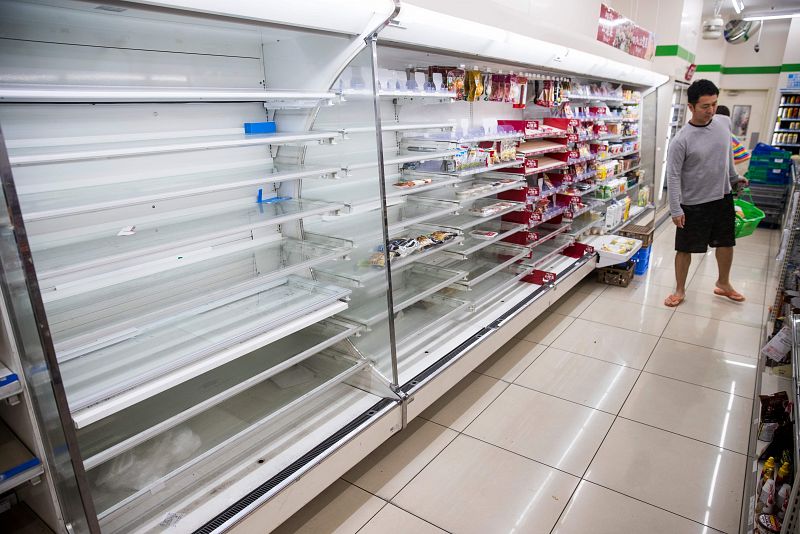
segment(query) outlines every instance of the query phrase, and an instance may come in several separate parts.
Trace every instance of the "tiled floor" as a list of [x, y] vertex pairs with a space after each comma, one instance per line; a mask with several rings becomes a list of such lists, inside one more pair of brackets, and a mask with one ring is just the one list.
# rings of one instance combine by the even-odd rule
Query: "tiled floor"
[[664, 307], [663, 300], [673, 287], [673, 227], [663, 226], [657, 233], [650, 272], [623, 289], [584, 281], [426, 411], [283, 525], [276, 532], [340, 533], [586, 533], [651, 532], [664, 534], [738, 532], [741, 498], [760, 329], [765, 317], [765, 294], [771, 281], [769, 252], [777, 246], [777, 232], [760, 231], [737, 244], [732, 278], [736, 287], [749, 298], [741, 305], [711, 294], [717, 269], [713, 253], [694, 256], [686, 302], [675, 310]]

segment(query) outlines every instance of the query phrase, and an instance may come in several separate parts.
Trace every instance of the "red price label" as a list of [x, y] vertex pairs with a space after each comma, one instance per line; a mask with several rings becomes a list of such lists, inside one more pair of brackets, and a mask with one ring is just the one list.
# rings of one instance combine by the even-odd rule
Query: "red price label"
[[578, 135], [576, 134], [568, 134], [567, 137], [567, 141], [570, 142], [577, 142], [578, 140]]
[[556, 277], [554, 273], [546, 272], [543, 276], [543, 281], [547, 282], [551, 282], [555, 280]]
[[594, 247], [589, 245], [587, 245], [585, 249], [585, 252], [588, 254], [593, 254], [595, 251]]
[[525, 169], [534, 169], [538, 168], [538, 159], [528, 158], [525, 161]]
[[568, 123], [569, 126], [578, 126], [580, 123], [581, 122], [577, 119], [570, 119]]

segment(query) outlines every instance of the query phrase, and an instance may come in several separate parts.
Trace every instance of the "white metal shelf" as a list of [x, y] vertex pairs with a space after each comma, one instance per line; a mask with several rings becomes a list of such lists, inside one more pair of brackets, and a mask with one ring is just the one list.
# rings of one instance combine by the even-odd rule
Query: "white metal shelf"
[[[102, 275], [107, 285], [208, 260], [257, 246], [262, 243], [246, 235], [256, 229], [269, 227], [313, 216], [337, 212], [343, 206], [308, 200], [288, 200], [225, 211], [214, 211], [209, 207], [207, 211], [157, 223], [134, 225], [130, 235], [105, 228], [85, 236], [83, 241], [44, 248], [34, 245], [33, 254], [41, 284], [43, 300], [47, 303], [74, 295], [74, 286], [88, 287], [88, 277]], [[115, 271], [119, 273], [119, 281], [108, 274]], [[141, 269], [148, 266], [152, 273]]]
[[435, 133], [406, 136], [403, 137], [403, 142], [409, 146], [413, 146], [412, 142], [448, 143], [467, 144], [508, 140], [517, 141], [524, 138], [524, 134], [520, 132], [503, 132], [487, 133], [483, 132], [471, 134], [458, 133], [454, 132], [448, 133], [443, 132], [439, 133]]
[[472, 254], [494, 243], [502, 241], [506, 238], [518, 232], [525, 230], [526, 226], [520, 223], [513, 223], [505, 221], [493, 220], [483, 223], [473, 228], [470, 232], [484, 232], [488, 231], [498, 233], [493, 238], [485, 239], [475, 237], [467, 233], [463, 242], [449, 249], [446, 253], [448, 255], [454, 255], [463, 258], [467, 258]]
[[[452, 122], [400, 122], [390, 123], [383, 122], [381, 126], [382, 131], [387, 132], [416, 131], [442, 129], [454, 129], [457, 125]], [[339, 130], [344, 137], [351, 134], [374, 133], [377, 128], [373, 125], [345, 127]]]
[[226, 292], [215, 299], [213, 294], [205, 295], [198, 307], [184, 309], [176, 315], [169, 315], [159, 321], [146, 322], [144, 318], [137, 318], [138, 324], [120, 331], [115, 338], [99, 338], [102, 342], [79, 348], [81, 355], [64, 362], [61, 366], [65, 387], [76, 427], [82, 428], [213, 369], [344, 310], [348, 306], [340, 300], [349, 296], [350, 290], [321, 284], [302, 278], [292, 277], [284, 281], [243, 291]]
[[17, 374], [13, 372], [0, 362], [0, 400], [4, 400], [21, 394], [23, 390], [22, 385]]
[[510, 161], [498, 163], [486, 166], [474, 167], [452, 172], [448, 174], [461, 178], [473, 177], [474, 175], [486, 173], [501, 169], [513, 167], [521, 165], [523, 162], [520, 160], [513, 160], [515, 161]]
[[132, 87], [107, 87], [51, 85], [23, 85], [1, 84], [0, 89], [0, 102], [50, 103], [118, 103], [171, 102], [256, 102], [311, 100], [333, 101], [336, 97], [332, 92], [305, 92], [301, 91], [243, 88], [218, 89], [214, 88]]
[[474, 254], [467, 260], [455, 264], [458, 268], [468, 272], [465, 278], [455, 283], [453, 287], [458, 287], [462, 286], [466, 289], [473, 287], [497, 272], [517, 262], [529, 254], [529, 248], [517, 245], [503, 243], [501, 244], [494, 244], [481, 250]]
[[182, 175], [166, 176], [133, 182], [87, 185], [65, 189], [52, 188], [47, 190], [28, 188], [22, 183], [18, 188], [25, 221], [38, 221], [115, 209], [124, 207], [212, 194], [238, 189], [252, 189], [269, 184], [315, 177], [332, 176], [341, 171], [340, 167], [304, 166], [284, 166], [253, 165], [245, 167], [234, 167], [213, 171]]
[[[512, 174], [506, 174], [503, 179], [485, 178], [480, 177], [467, 181], [462, 181], [453, 187], [442, 188], [437, 190], [415, 195], [420, 198], [453, 202], [463, 206], [482, 198], [492, 196], [505, 191], [519, 189], [525, 185], [524, 180], [520, 177], [516, 177]], [[471, 191], [475, 192], [468, 194]]]
[[497, 219], [506, 214], [524, 209], [526, 204], [522, 202], [509, 201], [493, 199], [479, 199], [473, 203], [470, 209], [474, 209], [488, 206], [502, 202], [509, 206], [483, 217], [469, 213], [461, 213], [458, 215], [434, 219], [430, 221], [431, 224], [454, 229], [465, 232], [488, 221]]
[[28, 448], [22, 443], [5, 423], [0, 420], [0, 450], [4, 451], [0, 461], [0, 493], [4, 493], [36, 478], [43, 474], [43, 467], [40, 460], [34, 456]]
[[61, 163], [130, 157], [145, 156], [220, 149], [287, 144], [302, 144], [310, 142], [331, 142], [342, 135], [338, 132], [289, 132], [258, 134], [233, 133], [216, 135], [203, 135], [189, 136], [190, 132], [174, 132], [174, 137], [164, 137], [157, 139], [119, 141], [114, 143], [102, 142], [80, 143], [80, 138], [75, 138], [75, 145], [43, 146], [23, 146], [27, 140], [9, 142], [9, 160], [12, 167]]
[[598, 95], [567, 94], [562, 96], [568, 100], [589, 101], [605, 101], [618, 102], [622, 103], [625, 102], [624, 98], [620, 96]]
[[[189, 457], [176, 455], [158, 464], [161, 470], [153, 481], [138, 489], [126, 487], [124, 491], [102, 491], [103, 481], [108, 479], [108, 470], [114, 467], [101, 463], [87, 473], [92, 484], [101, 521], [123, 508], [164, 488], [172, 480], [202, 462], [214, 465], [210, 458], [227, 450], [236, 449], [237, 445], [277, 422], [281, 417], [289, 414], [299, 406], [311, 402], [358, 372], [367, 365], [367, 361], [356, 361], [329, 349], [310, 358], [270, 380], [265, 381], [222, 403], [219, 408], [200, 413], [176, 427], [178, 431], [184, 429], [199, 438], [200, 445]], [[151, 454], [146, 442], [130, 450], [130, 454], [150, 458]], [[132, 476], [133, 471], [118, 476]], [[136, 470], [136, 463], [128, 468]], [[262, 447], [266, 438], [262, 436]]]
[[521, 279], [533, 272], [534, 267], [520, 264], [514, 264], [496, 272], [471, 288], [469, 292], [463, 292], [461, 298], [470, 304], [470, 310], [474, 313], [507, 296], [508, 291], [520, 284]]

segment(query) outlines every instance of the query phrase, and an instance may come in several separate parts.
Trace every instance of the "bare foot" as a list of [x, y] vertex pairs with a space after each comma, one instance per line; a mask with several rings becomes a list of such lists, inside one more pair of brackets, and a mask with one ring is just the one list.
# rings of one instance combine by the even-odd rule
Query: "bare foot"
[[743, 302], [746, 300], [745, 297], [736, 291], [731, 284], [720, 284], [718, 281], [714, 290], [715, 295], [727, 297], [727, 298], [736, 302]]
[[685, 292], [676, 292], [671, 294], [665, 299], [664, 304], [669, 307], [676, 307], [684, 301], [685, 297]]

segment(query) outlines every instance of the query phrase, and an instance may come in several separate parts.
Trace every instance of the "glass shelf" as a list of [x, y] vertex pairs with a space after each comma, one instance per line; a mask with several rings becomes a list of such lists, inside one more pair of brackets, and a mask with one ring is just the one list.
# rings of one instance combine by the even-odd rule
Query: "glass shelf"
[[100, 183], [76, 186], [70, 185], [68, 189], [38, 188], [22, 186], [18, 187], [21, 207], [26, 221], [36, 221], [114, 209], [129, 206], [212, 194], [231, 190], [255, 188], [269, 184], [311, 177], [331, 176], [341, 171], [338, 167], [271, 165], [233, 166], [219, 170], [172, 176], [162, 176], [149, 179], [110, 184]]
[[565, 211], [565, 218], [567, 221], [572, 220], [595, 208], [595, 203], [588, 201], [584, 207], [577, 210], [577, 211], [573, 212], [572, 217], [568, 217]]
[[510, 244], [493, 244], [475, 253], [467, 260], [453, 266], [468, 272], [467, 277], [453, 285], [470, 288], [478, 284], [493, 274], [526, 257], [530, 252], [529, 248]]
[[[319, 184], [312, 183], [310, 188], [304, 183], [303, 197], [308, 199], [343, 204], [343, 213], [360, 213], [381, 208], [379, 183], [377, 178], [365, 178], [356, 180], [327, 180]], [[458, 179], [444, 175], [427, 174], [423, 175], [416, 175], [412, 172], [407, 174], [390, 176], [385, 180], [386, 197], [390, 204], [396, 204], [402, 202], [405, 196], [435, 190], [458, 183]], [[399, 187], [394, 184], [417, 179], [429, 181], [410, 187]]]
[[[248, 435], [263, 429], [278, 418], [305, 403], [309, 402], [362, 369], [367, 362], [353, 360], [331, 349], [320, 353], [212, 408], [195, 416], [172, 429], [139, 445], [112, 460], [99, 465], [87, 472], [101, 519], [140, 497], [164, 486], [169, 480], [222, 448], [244, 439]], [[176, 442], [181, 442], [184, 447], [181, 454], [173, 453]]]
[[497, 132], [487, 134], [483, 132], [473, 133], [465, 133], [462, 131], [454, 131], [449, 133], [446, 132], [407, 136], [404, 137], [404, 142], [414, 141], [419, 142], [447, 143], [466, 144], [507, 140], [519, 140], [523, 138], [522, 132]]
[[[429, 296], [406, 308], [395, 316], [395, 331], [397, 347], [398, 364], [425, 350], [427, 343], [426, 331], [433, 330], [439, 325], [448, 320], [455, 314], [467, 308], [469, 303], [459, 298], [452, 298], [435, 294]], [[386, 335], [387, 327], [385, 322], [378, 327], [352, 341], [358, 350], [368, 358], [378, 361], [387, 361], [389, 353]], [[460, 290], [457, 295], [463, 295]]]
[[243, 264], [260, 264], [258, 276], [262, 283], [306, 270], [319, 264], [348, 256], [349, 250], [341, 241], [340, 246], [278, 237], [274, 235], [260, 239], [243, 239], [227, 245], [199, 248], [188, 247], [161, 254], [144, 256], [138, 260], [112, 263], [59, 276], [42, 276], [40, 285], [43, 301], [47, 304], [59, 301], [67, 301], [62, 307], [75, 306], [75, 298], [86, 294], [91, 302], [105, 301], [112, 297], [135, 294], [145, 282], [149, 285], [167, 287], [173, 284], [179, 284], [187, 277], [226, 265]]
[[488, 178], [482, 177], [460, 182], [453, 187], [444, 188], [418, 195], [419, 198], [423, 198], [435, 200], [440, 200], [459, 203], [459, 205], [472, 202], [475, 200], [491, 196], [507, 190], [519, 189], [526, 185], [521, 176], [517, 177], [509, 175], [501, 178]]
[[567, 95], [561, 95], [568, 100], [587, 101], [602, 101], [623, 102], [624, 99], [621, 96], [595, 95], [565, 94]]
[[604, 224], [604, 220], [601, 214], [590, 211], [571, 223], [571, 228], [569, 234], [573, 236], [578, 236], [593, 228]]
[[[384, 266], [374, 265], [370, 260], [376, 256], [382, 259], [383, 239], [373, 240], [369, 245], [352, 248], [349, 261], [334, 262], [323, 265], [316, 269], [319, 276], [338, 284], [345, 284], [357, 287], [384, 287], [386, 275]], [[426, 258], [458, 245], [464, 240], [463, 236], [458, 235], [447, 242], [433, 245], [421, 250], [417, 250], [404, 257], [396, 257], [391, 259], [391, 266], [393, 275], [401, 270]], [[390, 240], [397, 239], [411, 239], [443, 230], [439, 227], [427, 226], [414, 226], [401, 232], [390, 232]]]
[[532, 140], [520, 144], [517, 149], [517, 154], [526, 157], [531, 157], [553, 152], [565, 152], [567, 149], [566, 145], [550, 141], [542, 140]]
[[431, 220], [430, 223], [436, 225], [455, 229], [464, 232], [492, 220], [497, 219], [508, 213], [521, 210], [525, 208], [525, 202], [518, 202], [493, 199], [478, 199], [472, 203], [471, 209], [478, 209], [488, 207], [502, 202], [508, 206], [484, 217], [470, 214], [466, 211], [458, 215], [450, 216]]
[[544, 263], [553, 258], [572, 244], [574, 243], [574, 239], [570, 236], [558, 236], [550, 240], [533, 249], [530, 258], [523, 261], [523, 264], [539, 268]]
[[515, 160], [513, 161], [508, 161], [486, 166], [474, 167], [448, 173], [447, 174], [461, 178], [467, 178], [471, 179], [472, 176], [479, 174], [487, 173], [501, 169], [513, 167], [523, 164], [523, 161], [519, 160]]
[[53, 146], [23, 146], [30, 143], [26, 140], [17, 140], [10, 143], [9, 160], [12, 166], [22, 166], [84, 161], [104, 159], [155, 155], [205, 150], [286, 144], [301, 144], [311, 142], [331, 142], [342, 135], [332, 132], [287, 132], [260, 134], [228, 133], [230, 134], [189, 136], [179, 131], [175, 136], [156, 139], [142, 139], [111, 142], [98, 142], [94, 139], [84, 143], [77, 138], [73, 144], [60, 144]]
[[[406, 123], [400, 122], [382, 122], [381, 126], [382, 132], [417, 131], [440, 129], [452, 129], [456, 127], [456, 124], [452, 122], [431, 122], [427, 123], [423, 122], [410, 122]], [[345, 137], [351, 134], [374, 133], [376, 129], [374, 125], [354, 126], [342, 128], [340, 132]]]
[[[414, 163], [445, 159], [453, 157], [457, 154], [458, 150], [447, 150], [443, 151], [430, 151], [408, 152], [402, 152], [394, 156], [386, 156], [384, 159], [384, 166], [391, 165], [399, 165], [407, 163]], [[343, 166], [345, 172], [376, 167], [378, 166], [377, 159], [367, 162], [354, 163]]]
[[324, 100], [331, 101], [336, 98], [336, 94], [331, 92], [309, 92], [290, 90], [280, 90], [244, 88], [219, 89], [213, 88], [136, 87], [132, 86], [127, 87], [58, 85], [33, 87], [26, 85], [3, 84], [0, 88], [0, 101], [5, 102], [79, 103], [162, 102], [261, 102], [291, 100]]
[[[371, 244], [378, 238], [382, 238], [382, 220], [380, 213], [374, 212], [325, 217], [317, 221], [304, 222], [305, 235], [311, 237], [317, 236], [332, 237], [345, 240], [354, 244], [367, 242]], [[430, 221], [437, 218], [456, 213], [459, 208], [455, 203], [418, 199], [413, 196], [408, 196], [404, 202], [388, 206], [387, 214], [390, 236], [407, 228]]]
[[570, 229], [570, 224], [549, 224], [545, 223], [538, 226], [537, 228], [537, 232], [547, 232], [536, 241], [529, 246], [529, 248], [533, 249], [543, 244]]
[[494, 243], [496, 243], [518, 232], [525, 230], [527, 226], [523, 224], [496, 220], [492, 220], [483, 223], [473, 228], [470, 232], [496, 232], [497, 235], [489, 239], [480, 239], [469, 234], [465, 234], [464, 241], [460, 244], [449, 248], [446, 254], [450, 255], [454, 255], [465, 258], [478, 251]]
[[564, 210], [564, 206], [552, 209], [551, 209], [544, 213], [541, 221], [533, 221], [530, 226], [532, 228], [538, 227], [540, 225], [546, 223], [556, 217], [563, 214]]
[[199, 306], [148, 323], [144, 318], [138, 318], [139, 324], [118, 332], [116, 337], [78, 348], [68, 359], [62, 356], [61, 371], [69, 403], [77, 427], [81, 428], [228, 362], [289, 334], [342, 311], [346, 306], [341, 300], [349, 296], [350, 290], [325, 285], [297, 277], [292, 277], [272, 285], [226, 295], [215, 302], [210, 294]]
[[284, 337], [217, 368], [138, 403], [79, 431], [79, 439], [86, 469], [90, 469], [181, 423], [270, 378], [360, 331], [360, 327], [333, 320], [325, 320]]
[[540, 158], [536, 158], [539, 160], [539, 166], [535, 169], [531, 169], [525, 172], [526, 175], [530, 175], [542, 173], [551, 171], [569, 166], [569, 163], [547, 157]]
[[289, 199], [278, 202], [261, 204], [227, 206], [226, 210], [209, 209], [176, 217], [136, 221], [132, 235], [121, 235], [120, 228], [125, 224], [118, 221], [107, 224], [97, 230], [83, 232], [80, 242], [44, 243], [44, 239], [32, 239], [32, 251], [39, 278], [43, 280], [43, 297], [45, 302], [59, 298], [55, 292], [46, 290], [48, 285], [47, 279], [96, 268], [104, 268], [110, 264], [128, 266], [141, 264], [143, 258], [176, 260], [181, 255], [208, 250], [223, 243], [230, 243], [237, 238], [248, 239], [254, 229], [273, 226], [317, 215], [332, 213], [340, 209], [342, 205], [299, 199]]
[[519, 264], [515, 264], [500, 270], [472, 288], [467, 292], [462, 292], [460, 298], [466, 301], [470, 304], [470, 311], [474, 312], [503, 298], [510, 289], [516, 287], [522, 278], [533, 272], [534, 267]]
[[[420, 264], [416, 264], [399, 272], [392, 271], [394, 312], [397, 313], [440, 290], [464, 278], [467, 272], [441, 267]], [[388, 318], [387, 302], [385, 297], [386, 283], [354, 291], [352, 302], [362, 303], [357, 307], [351, 307], [338, 315], [340, 318], [369, 327]]]

